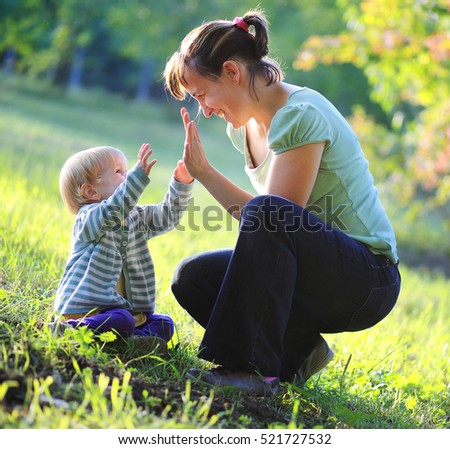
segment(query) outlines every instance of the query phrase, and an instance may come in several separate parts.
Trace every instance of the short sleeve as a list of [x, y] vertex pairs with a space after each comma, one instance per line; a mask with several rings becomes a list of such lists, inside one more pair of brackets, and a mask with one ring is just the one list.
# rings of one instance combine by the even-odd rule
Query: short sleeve
[[269, 136], [269, 145], [272, 151], [276, 154], [307, 144], [327, 141], [327, 146], [332, 142], [332, 133], [330, 124], [322, 112], [312, 105], [307, 103], [293, 105], [288, 105], [279, 110], [272, 120]]

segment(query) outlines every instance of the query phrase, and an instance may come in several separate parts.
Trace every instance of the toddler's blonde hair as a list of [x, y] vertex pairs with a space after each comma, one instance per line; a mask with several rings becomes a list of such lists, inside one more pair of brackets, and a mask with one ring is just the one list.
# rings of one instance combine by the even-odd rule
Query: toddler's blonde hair
[[124, 153], [116, 148], [108, 146], [100, 146], [87, 149], [74, 154], [66, 161], [61, 170], [59, 180], [59, 185], [60, 193], [64, 203], [70, 212], [76, 215], [82, 206], [95, 202], [84, 197], [81, 188], [84, 183], [95, 184], [101, 181], [101, 171], [109, 164], [113, 163], [118, 156], [126, 159]]

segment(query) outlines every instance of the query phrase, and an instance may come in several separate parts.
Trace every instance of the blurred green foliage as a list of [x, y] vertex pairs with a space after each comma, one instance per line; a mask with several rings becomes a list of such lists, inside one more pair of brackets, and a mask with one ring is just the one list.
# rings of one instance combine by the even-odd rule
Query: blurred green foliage
[[[398, 189], [406, 203], [420, 199], [427, 210], [432, 208], [441, 210], [449, 221], [450, 173], [450, 13], [448, 0], [337, 0], [348, 24], [345, 30], [333, 35], [321, 36], [312, 35], [303, 43], [295, 64], [299, 69], [308, 70], [319, 64], [351, 63], [364, 71], [371, 86], [371, 98], [380, 105], [390, 119], [389, 137], [383, 129], [375, 134], [379, 140], [372, 143], [373, 153], [380, 161], [390, 153], [394, 155], [394, 165], [388, 163], [385, 177], [395, 174], [394, 188]], [[359, 113], [359, 124], [363, 123]]]
[[270, 40], [271, 56], [280, 60], [285, 70], [288, 82], [313, 88], [325, 94], [352, 123], [366, 153], [377, 181], [384, 184], [396, 196], [400, 204], [419, 213], [436, 211], [450, 224], [450, 104], [448, 100], [450, 92], [450, 17], [448, 0], [318, 0], [313, 2], [304, 0], [184, 0], [114, 0], [3, 0], [0, 4], [0, 63], [6, 72], [43, 79], [59, 88], [59, 92], [80, 95], [83, 89], [101, 89], [119, 94], [139, 102], [157, 101], [169, 102], [161, 77], [167, 58], [176, 50], [182, 38], [194, 27], [214, 18], [231, 19], [255, 7], [261, 7], [269, 19], [271, 30]]
[[381, 120], [384, 114], [369, 98], [367, 81], [362, 71], [349, 64], [332, 67], [320, 67], [311, 73], [295, 70], [293, 65], [299, 46], [312, 34], [336, 33], [344, 29], [345, 23], [335, 0], [323, 0], [312, 2], [301, 0], [267, 0], [260, 2], [245, 0], [168, 0], [163, 2], [156, 0], [116, 0], [112, 2], [104, 0], [5, 0], [0, 3], [0, 59], [6, 70], [46, 79], [71, 91], [76, 91], [81, 87], [99, 87], [145, 102], [150, 97], [166, 100], [161, 76], [166, 60], [177, 48], [181, 40], [191, 29], [205, 21], [221, 18], [230, 20], [259, 5], [265, 12], [271, 24], [271, 54], [282, 62], [289, 82], [308, 86], [325, 92], [344, 114], [349, 114], [353, 104], [362, 104]]

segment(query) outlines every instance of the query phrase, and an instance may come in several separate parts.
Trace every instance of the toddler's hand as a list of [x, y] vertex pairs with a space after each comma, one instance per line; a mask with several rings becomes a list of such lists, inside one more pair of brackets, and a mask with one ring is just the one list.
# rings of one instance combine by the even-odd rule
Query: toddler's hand
[[189, 173], [183, 161], [182, 160], [178, 161], [177, 166], [174, 171], [173, 175], [176, 180], [177, 181], [181, 183], [187, 184], [191, 183], [194, 179]]
[[153, 152], [154, 151], [150, 148], [150, 144], [145, 143], [147, 144], [142, 144], [138, 154], [138, 160], [136, 165], [142, 168], [146, 175], [149, 176], [151, 170], [154, 165], [156, 164], [157, 160], [155, 159], [149, 160], [150, 157]]

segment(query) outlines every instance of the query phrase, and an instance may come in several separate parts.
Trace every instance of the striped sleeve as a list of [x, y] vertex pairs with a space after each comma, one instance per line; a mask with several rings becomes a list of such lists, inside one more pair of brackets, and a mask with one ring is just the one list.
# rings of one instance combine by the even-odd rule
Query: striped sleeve
[[181, 183], [172, 178], [169, 184], [168, 190], [163, 201], [157, 204], [141, 206], [139, 212], [140, 214], [139, 219], [141, 222], [141, 228], [145, 229], [146, 233], [146, 238], [149, 239], [157, 235], [162, 234], [171, 230], [177, 226], [181, 220], [188, 206], [193, 193], [194, 183], [187, 184]]

